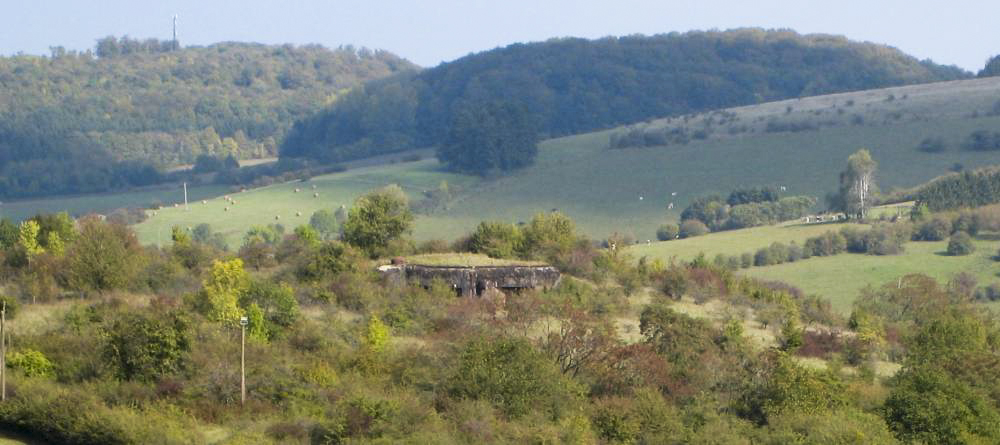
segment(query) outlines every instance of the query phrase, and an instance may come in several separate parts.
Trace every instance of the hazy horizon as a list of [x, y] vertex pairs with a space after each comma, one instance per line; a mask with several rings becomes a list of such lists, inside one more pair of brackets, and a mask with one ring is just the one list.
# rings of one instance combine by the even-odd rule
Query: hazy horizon
[[890, 45], [918, 58], [978, 72], [989, 57], [1000, 52], [992, 43], [1000, 41], [1000, 29], [990, 22], [1000, 11], [1000, 4], [985, 5], [969, 1], [951, 2], [948, 7], [929, 1], [888, 0], [875, 5], [856, 0], [803, 6], [802, 1], [774, 0], [746, 4], [719, 0], [663, 2], [636, 0], [626, 4], [590, 1], [573, 2], [562, 0], [538, 4], [521, 1], [504, 2], [432, 0], [418, 4], [400, 4], [390, 1], [338, 1], [304, 0], [277, 3], [257, 0], [201, 2], [193, 0], [174, 0], [149, 4], [116, 0], [102, 2], [100, 8], [66, 0], [27, 2], [9, 6], [0, 30], [0, 54], [48, 54], [50, 46], [82, 51], [93, 48], [97, 39], [110, 35], [170, 39], [172, 15], [179, 14], [179, 39], [182, 45], [206, 45], [227, 41], [304, 44], [315, 43], [330, 47], [349, 45], [387, 50], [426, 67], [499, 46], [559, 37], [600, 37], [748, 27], [792, 29], [803, 34], [816, 33], [843, 35], [850, 39]]

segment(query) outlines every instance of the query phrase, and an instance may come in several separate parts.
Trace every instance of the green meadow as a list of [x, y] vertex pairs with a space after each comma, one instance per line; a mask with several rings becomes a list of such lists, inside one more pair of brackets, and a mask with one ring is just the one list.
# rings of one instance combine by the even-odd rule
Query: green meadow
[[[914, 186], [960, 165], [967, 168], [997, 163], [996, 154], [958, 149], [967, 134], [979, 129], [1000, 127], [1000, 116], [988, 116], [986, 111], [1000, 98], [1000, 79], [994, 78], [904, 87], [799, 99], [728, 110], [739, 119], [726, 125], [748, 125], [748, 130], [735, 135], [718, 125], [712, 136], [683, 145], [608, 150], [609, 136], [618, 129], [542, 141], [535, 165], [501, 178], [483, 178], [445, 173], [435, 160], [377, 165], [319, 177], [307, 182], [275, 185], [236, 194], [237, 204], [227, 213], [221, 197], [201, 205], [197, 198], [189, 211], [167, 208], [136, 227], [143, 242], [164, 242], [171, 226], [192, 226], [205, 221], [235, 244], [251, 225], [279, 222], [289, 227], [306, 222], [314, 210], [350, 205], [357, 196], [373, 188], [397, 182], [416, 200], [446, 179], [455, 196], [444, 210], [417, 217], [414, 234], [417, 239], [455, 239], [483, 220], [526, 221], [537, 213], [556, 209], [572, 217], [584, 234], [601, 239], [616, 232], [643, 240], [655, 240], [655, 229], [662, 223], [676, 220], [681, 210], [695, 197], [712, 193], [724, 194], [741, 185], [785, 185], [786, 193], [821, 197], [834, 190], [848, 155], [865, 146], [879, 163], [877, 181], [882, 190]], [[817, 130], [796, 132], [767, 132], [757, 128], [770, 119], [798, 121], [810, 119], [822, 124]], [[943, 137], [949, 148], [943, 153], [923, 153], [914, 148], [926, 137]], [[688, 127], [695, 127], [713, 115], [705, 113], [688, 118]], [[651, 126], [681, 125], [682, 118], [650, 122]], [[862, 116], [863, 125], [845, 122], [855, 114]], [[316, 185], [320, 198], [313, 198], [311, 186]], [[306, 193], [294, 194], [294, 188], [300, 188]]]
[[[829, 299], [835, 310], [845, 315], [850, 312], [852, 302], [866, 286], [879, 286], [896, 280], [908, 274], [923, 273], [945, 283], [960, 271], [972, 274], [981, 286], [1000, 281], [1000, 263], [993, 260], [1000, 243], [995, 238], [977, 239], [975, 253], [965, 256], [949, 256], [945, 254], [948, 241], [932, 242], [912, 242], [905, 244], [905, 252], [899, 255], [887, 256], [844, 254], [827, 257], [816, 257], [792, 263], [746, 269], [743, 273], [758, 278], [783, 281], [798, 287], [808, 294], [815, 294]], [[996, 303], [991, 306], [1000, 308]]]

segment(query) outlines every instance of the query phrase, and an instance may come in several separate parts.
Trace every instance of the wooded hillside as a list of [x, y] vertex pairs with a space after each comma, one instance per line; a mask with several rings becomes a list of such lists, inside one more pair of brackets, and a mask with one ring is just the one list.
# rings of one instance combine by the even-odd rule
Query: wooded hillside
[[369, 80], [415, 69], [415, 65], [388, 52], [348, 47], [329, 49], [316, 45], [305, 46], [222, 43], [204, 47], [174, 48], [173, 42], [109, 37], [98, 41], [95, 52], [69, 52], [56, 46], [49, 57], [22, 55], [0, 58], [0, 195], [7, 197], [89, 192], [156, 181], [149, 169], [136, 163], [162, 167], [191, 163], [201, 154], [250, 158], [277, 154], [277, 145], [294, 120], [302, 118], [332, 103], [338, 94]]
[[368, 84], [317, 115], [297, 123], [282, 145], [282, 155], [338, 161], [444, 142], [457, 110], [494, 102], [513, 103], [531, 112], [542, 137], [566, 135], [659, 117], [797, 97], [971, 77], [971, 73], [918, 60], [888, 46], [854, 42], [842, 37], [823, 35], [800, 35], [794, 32], [744, 29], [735, 31], [615, 37], [592, 40], [570, 38], [510, 46], [464, 57], [434, 68]]

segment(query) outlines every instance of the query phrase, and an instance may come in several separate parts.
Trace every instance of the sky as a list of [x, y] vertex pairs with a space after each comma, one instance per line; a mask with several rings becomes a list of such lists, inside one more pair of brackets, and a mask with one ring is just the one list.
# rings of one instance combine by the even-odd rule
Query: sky
[[993, 0], [952, 0], [948, 2], [921, 0], [692, 0], [533, 0], [419, 0], [157, 0], [1, 0], [0, 5], [0, 54], [48, 54], [52, 45], [78, 51], [93, 48], [97, 39], [107, 35], [170, 39], [172, 15], [179, 15], [179, 39], [182, 45], [204, 45], [224, 41], [303, 44], [316, 43], [331, 47], [349, 44], [390, 51], [428, 68], [472, 53], [520, 42], [538, 41], [556, 37], [597, 38], [612, 35], [651, 34], [744, 27], [789, 28], [804, 33], [842, 34], [852, 39], [892, 45], [918, 58], [978, 71], [992, 55], [1000, 53], [1000, 28], [994, 20], [1000, 16], [1000, 2]]

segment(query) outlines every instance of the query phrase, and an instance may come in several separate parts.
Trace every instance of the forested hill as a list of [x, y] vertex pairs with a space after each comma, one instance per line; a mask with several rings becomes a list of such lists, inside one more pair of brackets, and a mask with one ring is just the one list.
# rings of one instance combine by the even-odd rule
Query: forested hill
[[333, 161], [363, 157], [412, 147], [436, 145], [443, 140], [457, 110], [490, 102], [514, 102], [532, 113], [543, 136], [559, 136], [641, 121], [650, 118], [805, 96], [972, 77], [971, 72], [919, 60], [885, 45], [853, 42], [842, 37], [825, 35], [801, 35], [794, 32], [743, 29], [723, 32], [695, 32], [650, 36], [611, 37], [595, 40], [569, 38], [514, 45], [472, 55], [429, 69], [379, 81], [351, 93], [328, 109], [295, 125], [282, 146], [282, 156], [314, 158]]
[[329, 49], [315, 45], [305, 46], [222, 43], [204, 47], [175, 48], [173, 42], [109, 37], [97, 41], [96, 50], [79, 53], [53, 47], [51, 57], [20, 55], [0, 58], [0, 195], [7, 197], [97, 191], [149, 181], [151, 171], [140, 164], [162, 167], [193, 162], [199, 154], [248, 158], [277, 154], [277, 145], [295, 120], [309, 115], [330, 104], [337, 95], [364, 82], [418, 68], [410, 62], [388, 52], [348, 47]]

